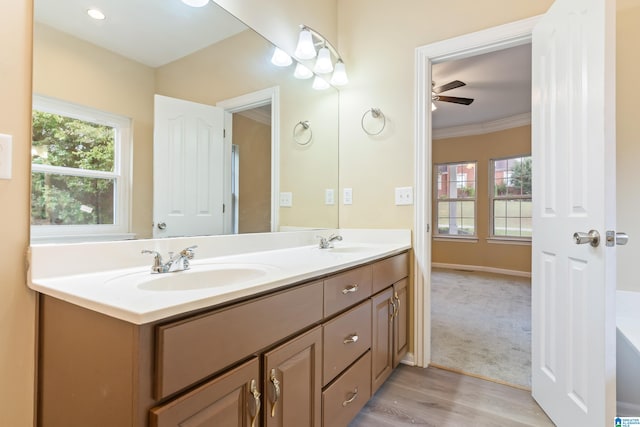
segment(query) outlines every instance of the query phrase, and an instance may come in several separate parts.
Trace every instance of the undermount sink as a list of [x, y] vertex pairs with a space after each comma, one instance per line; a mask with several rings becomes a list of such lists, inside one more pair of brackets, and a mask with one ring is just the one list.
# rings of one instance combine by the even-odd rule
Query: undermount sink
[[329, 252], [336, 253], [359, 253], [364, 252], [371, 251], [371, 247], [365, 246], [336, 246], [336, 247], [325, 249]]
[[158, 291], [178, 291], [207, 289], [216, 287], [232, 285], [260, 278], [271, 272], [274, 268], [266, 265], [248, 264], [208, 264], [204, 265], [193, 265], [191, 269], [173, 273], [154, 274], [148, 273], [134, 273], [117, 277], [108, 281], [109, 285], [135, 285], [139, 290]]

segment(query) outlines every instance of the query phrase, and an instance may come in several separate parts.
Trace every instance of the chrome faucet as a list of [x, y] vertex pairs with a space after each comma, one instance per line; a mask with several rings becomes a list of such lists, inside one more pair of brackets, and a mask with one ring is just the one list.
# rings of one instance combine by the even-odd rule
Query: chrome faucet
[[174, 252], [169, 252], [169, 261], [164, 263], [161, 255], [159, 252], [151, 250], [142, 250], [141, 253], [154, 255], [154, 260], [151, 269], [152, 274], [175, 272], [187, 270], [190, 268], [189, 264], [189, 260], [193, 259], [195, 255], [194, 249], [198, 246], [194, 245], [184, 249], [174, 256]]
[[341, 236], [337, 234], [333, 234], [326, 238], [322, 236], [316, 236], [320, 239], [319, 243], [319, 247], [320, 249], [324, 249], [333, 248], [333, 242], [337, 240], [338, 241], [342, 241], [342, 236]]

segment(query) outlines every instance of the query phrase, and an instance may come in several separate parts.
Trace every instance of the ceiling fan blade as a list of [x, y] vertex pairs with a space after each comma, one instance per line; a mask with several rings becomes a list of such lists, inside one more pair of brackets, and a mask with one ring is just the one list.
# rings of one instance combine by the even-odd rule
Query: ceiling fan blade
[[457, 97], [443, 96], [438, 96], [436, 100], [446, 102], [448, 102], [460, 104], [469, 105], [474, 101], [474, 99], [468, 98]]
[[437, 94], [450, 90], [467, 85], [463, 82], [458, 80], [455, 80], [448, 83], [438, 87], [433, 88], [433, 92]]

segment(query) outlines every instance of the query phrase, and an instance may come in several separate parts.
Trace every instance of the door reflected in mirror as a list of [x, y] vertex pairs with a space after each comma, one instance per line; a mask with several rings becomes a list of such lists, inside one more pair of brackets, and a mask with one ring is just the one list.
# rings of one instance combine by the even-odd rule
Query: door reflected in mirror
[[[85, 15], [86, 8], [71, 0], [48, 1], [35, 0], [33, 93], [130, 120], [131, 167], [115, 171], [130, 180], [127, 206], [114, 205], [115, 217], [126, 222], [118, 237], [152, 238], [161, 222], [166, 225], [164, 236], [289, 230], [303, 228], [333, 228], [338, 226], [338, 206], [324, 203], [326, 189], [338, 190], [338, 92], [332, 88], [325, 91], [314, 91], [309, 80], [298, 80], [293, 77], [294, 67], [278, 68], [269, 63], [274, 46], [213, 3], [203, 8], [190, 8], [178, 0], [170, 0], [161, 8], [152, 0], [133, 2], [122, 0], [104, 2], [105, 20], [95, 21]], [[154, 94], [211, 106], [224, 105], [225, 101], [275, 88], [277, 95], [277, 105], [267, 119], [257, 119], [252, 105], [225, 113], [222, 199], [209, 199], [210, 206], [184, 199], [183, 209], [189, 206], [191, 215], [199, 216], [209, 208], [212, 222], [222, 222], [222, 228], [171, 232], [172, 225], [180, 216], [178, 205], [168, 205], [166, 218], [153, 213], [159, 188], [154, 183], [154, 173], [165, 173], [167, 168], [156, 163], [154, 149]], [[59, 208], [49, 211], [55, 236], [75, 235], [75, 240], [94, 239], [104, 231], [80, 230], [66, 222]], [[294, 140], [294, 126], [301, 121], [308, 121], [313, 131], [313, 140], [303, 147]], [[187, 198], [187, 183], [177, 180], [166, 193]], [[279, 192], [293, 193], [291, 207], [279, 207]], [[89, 201], [73, 200], [68, 206], [96, 209]], [[122, 19], [140, 16], [132, 7], [145, 9], [144, 22]], [[197, 183], [202, 181], [205, 168], [198, 179], [189, 183], [191, 191], [204, 191]], [[32, 225], [32, 237], [38, 238], [42, 223]], [[211, 33], [211, 28], [224, 29], [223, 33]], [[196, 155], [201, 165], [210, 162]], [[43, 186], [49, 197], [54, 193]]]

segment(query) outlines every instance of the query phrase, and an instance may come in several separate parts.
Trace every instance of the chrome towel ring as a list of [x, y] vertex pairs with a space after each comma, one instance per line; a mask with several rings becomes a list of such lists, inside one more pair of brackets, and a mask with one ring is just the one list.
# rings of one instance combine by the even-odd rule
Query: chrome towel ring
[[[293, 132], [293, 138], [296, 143], [300, 145], [307, 145], [312, 141], [313, 137], [313, 133], [310, 127], [309, 121], [305, 120], [306, 121], [301, 121], [297, 123], [294, 127]], [[308, 136], [303, 137], [305, 133]]]
[[[380, 134], [384, 129], [386, 125], [386, 117], [379, 108], [372, 108], [366, 111], [365, 111], [361, 119], [361, 126], [365, 133], [371, 136], [375, 136]], [[365, 120], [369, 113], [373, 119], [381, 119], [381, 125], [378, 130], [373, 131], [368, 129], [365, 125]]]

